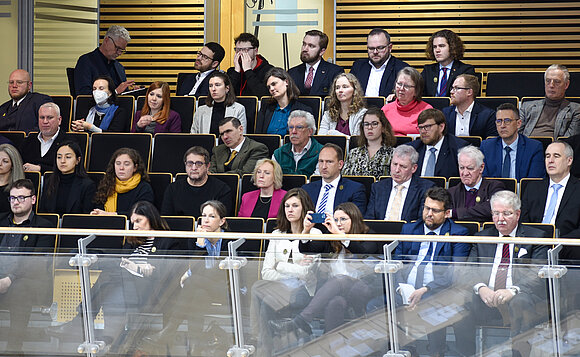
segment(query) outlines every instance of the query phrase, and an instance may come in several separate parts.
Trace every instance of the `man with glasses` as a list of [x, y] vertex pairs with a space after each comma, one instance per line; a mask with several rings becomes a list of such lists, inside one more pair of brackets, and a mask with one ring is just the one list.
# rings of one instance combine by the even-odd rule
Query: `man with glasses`
[[253, 35], [249, 33], [243, 33], [234, 39], [235, 47], [234, 67], [231, 67], [226, 71], [231, 80], [236, 96], [256, 96], [259, 97], [270, 95], [265, 83], [265, 75], [273, 66], [262, 56], [258, 54], [259, 40]]
[[459, 176], [457, 156], [458, 150], [462, 147], [468, 145], [468, 143], [452, 134], [448, 133], [445, 117], [442, 112], [436, 109], [426, 109], [419, 114], [418, 119], [418, 129], [421, 137], [408, 144], [414, 147], [419, 154], [418, 165], [419, 169], [416, 174], [423, 176], [439, 176], [448, 178]]
[[477, 77], [470, 74], [461, 74], [455, 80], [450, 90], [451, 106], [441, 109], [445, 116], [449, 131], [457, 136], [480, 136], [483, 140], [490, 136], [498, 136], [495, 124], [495, 112], [491, 109], [474, 101], [480, 91], [480, 85]]
[[211, 200], [217, 200], [221, 202], [226, 206], [228, 216], [233, 215], [234, 209], [232, 206], [232, 192], [230, 188], [220, 180], [208, 174], [210, 163], [210, 154], [206, 149], [199, 146], [194, 146], [187, 150], [184, 155], [184, 164], [187, 177], [179, 177], [167, 187], [164, 196], [161, 211], [161, 215], [176, 216], [187, 216], [200, 217], [200, 206], [205, 202]]
[[269, 152], [267, 146], [243, 135], [244, 128], [239, 119], [234, 117], [226, 117], [220, 121], [218, 129], [220, 137], [223, 143], [213, 148], [210, 168], [210, 172], [215, 173], [232, 173], [240, 175], [252, 173], [258, 160], [268, 157]]
[[221, 45], [215, 42], [207, 42], [197, 53], [197, 57], [194, 63], [194, 69], [198, 71], [198, 73], [184, 73], [183, 79], [178, 77], [177, 90], [177, 96], [194, 96], [196, 97], [209, 95], [209, 75], [218, 68], [225, 55], [225, 50]]
[[522, 102], [519, 113], [522, 123], [519, 132], [527, 136], [550, 136], [555, 140], [559, 137], [569, 137], [580, 133], [580, 103], [572, 102], [565, 98], [566, 91], [570, 84], [570, 75], [568, 70], [565, 66], [557, 64], [553, 64], [546, 70], [544, 76], [545, 84], [545, 98], [538, 100]]
[[392, 45], [391, 38], [388, 32], [380, 28], [374, 28], [369, 33], [367, 37], [367, 43], [368, 59], [360, 59], [355, 61], [352, 66], [350, 73], [356, 76], [365, 92], [365, 96], [370, 97], [382, 96], [386, 97], [393, 93], [396, 78], [399, 71], [404, 68], [409, 66], [408, 64], [391, 55]]
[[126, 52], [126, 48], [131, 39], [129, 33], [124, 27], [116, 25], [112, 25], [106, 33], [100, 46], [93, 51], [83, 55], [77, 61], [74, 72], [74, 79], [75, 95], [91, 95], [93, 82], [95, 78], [106, 75], [112, 78], [116, 86], [115, 90], [117, 94], [121, 94], [134, 84], [134, 80], [127, 80], [123, 65], [117, 61], [117, 57]]
[[485, 167], [483, 174], [484, 177], [497, 177], [514, 178], [518, 180], [522, 178], [542, 178], [546, 175], [543, 160], [543, 149], [542, 145], [539, 141], [531, 139], [524, 135], [518, 134], [518, 130], [522, 122], [519, 117], [518, 109], [512, 103], [505, 103], [498, 106], [496, 113], [496, 127], [500, 137], [491, 138], [484, 140], [481, 144], [480, 148], [485, 157], [484, 161]]

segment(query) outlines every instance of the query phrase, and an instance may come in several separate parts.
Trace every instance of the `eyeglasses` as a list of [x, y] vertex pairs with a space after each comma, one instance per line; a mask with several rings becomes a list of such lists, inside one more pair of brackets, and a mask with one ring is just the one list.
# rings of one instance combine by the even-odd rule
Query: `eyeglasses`
[[450, 88], [450, 91], [467, 90], [472, 88], [464, 87], [454, 86]]
[[423, 125], [418, 125], [417, 127], [419, 131], [427, 131], [431, 129], [434, 125], [438, 125], [436, 124], [425, 124]]
[[301, 131], [306, 129], [308, 127], [300, 125], [299, 125], [297, 126], [288, 126], [288, 129], [290, 132], [294, 130]]
[[10, 80], [12, 81], [8, 81], [7, 84], [9, 84], [11, 86], [15, 85], [20, 86], [26, 83], [28, 83], [27, 81], [21, 80]]
[[18, 201], [18, 203], [22, 203], [28, 198], [32, 197], [33, 195], [24, 196], [20, 195], [22, 196], [9, 196], [9, 200], [11, 203], [15, 203], [13, 202]]
[[496, 217], [502, 214], [504, 218], [505, 217], [508, 218], [512, 216], [515, 212], [511, 211], [492, 211], [492, 216]]
[[387, 45], [381, 45], [383, 46], [371, 47], [367, 46], [367, 48], [369, 52], [373, 52], [378, 51], [376, 52], [381, 52], [387, 48], [389, 46]]
[[563, 83], [562, 82], [562, 81], [558, 79], [545, 79], [545, 83], [548, 85], [552, 84], [557, 86]]
[[336, 218], [334, 219], [335, 223], [343, 223], [351, 219], [348, 217], [339, 217], [341, 218]]
[[190, 161], [186, 161], [185, 163], [186, 167], [190, 168], [194, 166], [195, 164], [195, 167], [199, 168], [205, 165], [205, 163], [200, 161], [194, 161], [196, 162]]
[[415, 86], [402, 83], [403, 82], [397, 82], [395, 85], [396, 88], [399, 89], [404, 89], [406, 91], [412, 89], [410, 88], [415, 88]]
[[213, 58], [206, 55], [201, 52], [201, 50], [197, 52], [198, 57], [199, 57], [204, 60], [212, 60], [213, 62]]
[[235, 52], [242, 52], [246, 53], [255, 48], [256, 47], [252, 47], [242, 48], [236, 47], [234, 48]]
[[374, 128], [379, 127], [377, 126], [381, 123], [377, 121], [372, 121], [374, 122], [363, 122], [363, 127], [367, 128], [371, 127], [369, 128]]
[[424, 211], [428, 212], [431, 211], [435, 214], [439, 214], [445, 211], [445, 209], [438, 209], [430, 207], [429, 207], [425, 205], [424, 207]]
[[497, 125], [501, 125], [503, 124], [508, 125], [515, 121], [515, 119], [507, 118], [503, 119], [499, 119], [499, 118], [495, 120], [495, 122]]
[[112, 37], [108, 36], [108, 37], [113, 43], [116, 50], [116, 52], [121, 52], [119, 53], [123, 54], [127, 52], [126, 49], [123, 48], [116, 45], [116, 43]]

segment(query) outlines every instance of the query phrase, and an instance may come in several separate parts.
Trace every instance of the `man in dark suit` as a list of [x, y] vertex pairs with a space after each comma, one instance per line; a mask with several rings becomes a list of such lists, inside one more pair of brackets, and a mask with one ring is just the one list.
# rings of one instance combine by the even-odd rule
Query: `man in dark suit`
[[365, 92], [365, 96], [370, 97], [382, 96], [386, 97], [393, 93], [395, 83], [398, 72], [402, 69], [409, 66], [408, 64], [391, 55], [392, 45], [390, 36], [387, 31], [380, 28], [373, 28], [367, 36], [367, 43], [368, 59], [360, 59], [355, 61], [352, 66], [350, 73], [356, 76]]
[[343, 68], [335, 64], [327, 62], [322, 58], [325, 52], [328, 44], [328, 36], [324, 33], [318, 30], [311, 30], [306, 32], [302, 44], [300, 59], [303, 63], [288, 70], [288, 72], [300, 90], [300, 95], [309, 95], [325, 97], [330, 95], [331, 86], [335, 77], [339, 74], [344, 72]]
[[474, 101], [480, 91], [480, 85], [477, 77], [469, 74], [461, 74], [456, 78], [450, 91], [452, 105], [441, 110], [445, 116], [449, 132], [457, 136], [479, 136], [485, 139], [489, 136], [496, 136], [498, 135], [495, 123], [495, 112], [491, 109]]
[[[406, 283], [416, 288], [408, 297], [408, 301], [399, 300], [399, 303], [408, 304], [407, 309], [411, 311], [418, 307], [422, 299], [430, 298], [437, 299], [437, 295], [450, 286], [452, 282], [453, 269], [450, 265], [442, 263], [433, 264], [433, 262], [465, 261], [469, 253], [471, 245], [467, 243], [453, 243], [442, 241], [400, 242], [396, 248], [394, 254], [395, 259], [411, 260], [397, 274], [396, 280], [400, 283]], [[436, 235], [440, 236], [453, 235], [468, 235], [468, 229], [456, 224], [450, 219], [451, 197], [445, 189], [440, 187], [433, 187], [426, 191], [422, 215], [422, 219], [415, 222], [404, 224], [401, 235]], [[445, 327], [434, 330], [432, 326], [426, 331], [433, 331], [428, 334], [428, 353], [432, 356], [444, 356], [445, 347]], [[397, 300], [401, 296], [397, 295]]]
[[435, 185], [432, 181], [420, 178], [413, 175], [417, 169], [418, 154], [413, 147], [406, 145], [400, 145], [393, 150], [390, 166], [391, 177], [379, 181], [372, 185], [371, 192], [365, 215], [365, 219], [388, 220], [404, 220], [408, 222], [421, 218], [423, 196], [428, 189]]
[[187, 73], [177, 84], [177, 88], [176, 92], [178, 96], [194, 96], [196, 97], [209, 95], [209, 75], [218, 68], [225, 55], [225, 51], [221, 45], [215, 42], [207, 42], [197, 53], [197, 57], [194, 63], [194, 69], [198, 71], [198, 73]]
[[351, 202], [355, 204], [364, 216], [366, 208], [366, 196], [363, 184], [341, 177], [340, 172], [344, 164], [343, 157], [343, 152], [340, 147], [331, 143], [324, 145], [318, 156], [318, 164], [319, 170], [322, 180], [314, 181], [302, 187], [316, 204], [316, 212], [321, 213], [327, 213], [332, 216], [336, 206], [344, 202]]
[[545, 175], [545, 170], [543, 160], [543, 148], [541, 143], [536, 140], [530, 139], [524, 135], [518, 134], [518, 129], [521, 124], [518, 110], [512, 103], [504, 103], [497, 108], [496, 115], [496, 125], [499, 137], [487, 139], [482, 142], [480, 148], [484, 155], [485, 168], [483, 174], [484, 177], [507, 177], [519, 179], [527, 177], [543, 178]]
[[452, 134], [448, 133], [445, 118], [442, 112], [436, 109], [426, 109], [418, 115], [418, 126], [420, 133], [420, 138], [408, 144], [414, 147], [419, 154], [418, 164], [419, 170], [416, 174], [423, 176], [441, 176], [446, 178], [459, 176], [457, 157], [458, 150], [462, 147], [468, 145], [468, 143]]
[[243, 134], [243, 127], [238, 118], [232, 117], [225, 117], [219, 124], [219, 132], [223, 143], [213, 148], [211, 163], [209, 168], [211, 173], [234, 173], [240, 175], [252, 173], [257, 161], [268, 156], [268, 148], [263, 144], [246, 137]]
[[475, 75], [474, 66], [464, 63], [460, 61], [463, 57], [465, 49], [463, 42], [457, 34], [450, 30], [441, 30], [434, 33], [430, 38], [427, 44], [426, 52], [429, 59], [436, 61], [437, 63], [424, 65], [422, 75], [425, 83], [424, 96], [438, 96], [445, 97], [450, 95], [450, 89], [451, 85], [459, 75], [464, 73]]
[[38, 130], [38, 110], [41, 105], [48, 102], [52, 102], [51, 97], [43, 94], [31, 92], [32, 84], [30, 76], [28, 72], [21, 69], [17, 69], [10, 74], [8, 85], [8, 91], [11, 99], [0, 106], [0, 131], [23, 131], [27, 133]]
[[548, 237], [544, 231], [517, 223], [521, 213], [521, 203], [516, 194], [510, 191], [499, 191], [491, 197], [491, 208], [493, 216], [494, 227], [487, 228], [475, 234], [481, 236], [500, 237], [499, 240], [506, 243], [489, 244], [485, 243], [473, 244], [468, 261], [480, 263], [479, 267], [473, 264], [466, 268], [463, 281], [473, 292], [471, 301], [467, 303], [468, 315], [454, 326], [458, 350], [464, 355], [475, 355], [475, 329], [477, 325], [488, 325], [499, 322], [499, 326], [503, 326], [503, 316], [509, 316], [510, 327], [514, 356], [529, 355], [530, 346], [526, 341], [518, 341], [519, 335], [529, 331], [538, 323], [547, 318], [547, 299], [544, 279], [537, 277], [537, 270], [524, 264], [547, 265], [547, 246], [524, 245], [509, 243], [509, 239], [515, 237]]
[[492, 215], [489, 201], [493, 194], [504, 189], [504, 185], [500, 182], [481, 178], [484, 170], [484, 156], [478, 148], [470, 145], [459, 149], [458, 156], [459, 170], [461, 182], [448, 190], [452, 198], [452, 218], [457, 220], [470, 221], [477, 221], [481, 223], [491, 221]]

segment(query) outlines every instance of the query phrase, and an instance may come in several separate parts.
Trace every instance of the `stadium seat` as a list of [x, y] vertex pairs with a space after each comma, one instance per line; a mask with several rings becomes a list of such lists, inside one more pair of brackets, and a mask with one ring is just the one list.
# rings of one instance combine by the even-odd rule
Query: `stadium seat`
[[17, 148], [19, 148], [22, 143], [25, 139], [27, 134], [23, 131], [0, 131], [0, 134], [12, 142], [13, 146]]
[[[64, 214], [62, 217], [61, 228], [82, 229], [94, 229], [98, 230], [105, 229], [115, 229], [122, 230], [126, 229], [127, 223], [127, 217], [123, 215], [99, 215], [77, 214]], [[124, 236], [102, 236], [97, 238], [87, 247], [91, 249], [104, 250], [111, 253], [119, 251], [123, 248]], [[71, 235], [60, 235], [58, 241], [57, 248], [57, 252], [65, 252], [78, 249], [77, 240], [86, 236], [81, 235], [77, 236]]]
[[455, 223], [463, 226], [468, 229], [469, 233], [467, 234], [471, 236], [475, 235], [475, 233], [479, 232], [480, 228], [480, 224], [478, 222], [472, 221], [455, 221]]
[[150, 172], [168, 172], [174, 175], [179, 172], [185, 172], [183, 156], [188, 149], [194, 146], [200, 146], [206, 149], [211, 155], [213, 147], [215, 146], [216, 138], [214, 134], [183, 134], [161, 133], [154, 136], [154, 148], [150, 168]]
[[145, 164], [145, 168], [149, 167], [152, 136], [148, 133], [112, 133], [105, 132], [101, 133], [94, 133], [91, 137], [91, 141], [89, 159], [87, 171], [104, 171], [113, 154], [117, 149], [126, 147], [135, 149], [140, 155]]
[[[173, 110], [179, 114], [181, 119], [181, 133], [190, 133], [191, 128], [196, 105], [195, 97], [191, 96], [171, 96], [170, 99], [170, 109]], [[136, 111], [140, 111], [143, 107], [145, 99], [145, 96], [140, 96], [137, 98]]]
[[450, 98], [448, 97], [423, 97], [422, 100], [427, 103], [429, 104], [435, 109], [441, 110], [446, 107], [450, 106]]
[[73, 102], [73, 97], [70, 95], [51, 95], [53, 102], [59, 106], [62, 119], [60, 127], [62, 131], [68, 131], [70, 126], [70, 122], [72, 117]]
[[150, 181], [154, 194], [154, 203], [156, 207], [160, 210], [163, 202], [163, 199], [166, 188], [172, 183], [173, 179], [171, 173], [156, 173], [150, 172], [149, 175]]
[[544, 90], [544, 71], [537, 71], [497, 72], [491, 71], [487, 73], [486, 96], [516, 96], [520, 98], [527, 96], [543, 97], [545, 93]]
[[265, 144], [268, 148], [269, 152], [268, 156], [269, 158], [273, 156], [274, 151], [280, 147], [281, 140], [281, 136], [280, 135], [270, 134], [246, 134], [246, 136], [258, 142]]
[[516, 96], [488, 96], [486, 97], [479, 97], [475, 98], [475, 102], [483, 105], [495, 111], [499, 105], [506, 103], [513, 104], [517, 109], [519, 106], [519, 98]]

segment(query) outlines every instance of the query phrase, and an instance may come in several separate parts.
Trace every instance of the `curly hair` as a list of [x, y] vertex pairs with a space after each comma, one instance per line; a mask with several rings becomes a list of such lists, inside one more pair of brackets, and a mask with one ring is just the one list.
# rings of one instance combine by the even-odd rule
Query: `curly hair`
[[346, 78], [354, 89], [353, 94], [352, 100], [347, 113], [349, 117], [357, 112], [363, 108], [366, 107], [366, 103], [364, 99], [364, 92], [357, 78], [353, 74], [349, 73], [341, 73], [335, 77], [331, 87], [330, 98], [328, 106], [328, 110], [331, 121], [336, 122], [340, 116], [341, 104], [337, 97], [336, 90], [336, 82], [341, 78]]
[[460, 37], [454, 32], [445, 28], [444, 30], [440, 30], [432, 34], [427, 43], [425, 52], [428, 59], [435, 60], [435, 56], [433, 50], [433, 43], [434, 39], [438, 37], [445, 38], [449, 45], [449, 49], [450, 55], [454, 60], [459, 60], [463, 59], [465, 48], [464, 44]]

